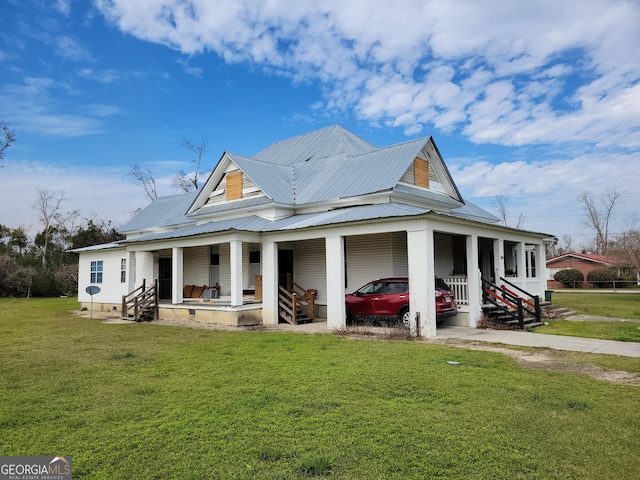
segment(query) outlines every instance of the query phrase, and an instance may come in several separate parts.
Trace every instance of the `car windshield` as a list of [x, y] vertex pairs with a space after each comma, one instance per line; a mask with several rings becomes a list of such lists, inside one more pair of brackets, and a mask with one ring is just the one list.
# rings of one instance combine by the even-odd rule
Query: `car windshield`
[[435, 285], [436, 290], [441, 291], [446, 291], [450, 290], [450, 288], [442, 279], [436, 278], [436, 287]]

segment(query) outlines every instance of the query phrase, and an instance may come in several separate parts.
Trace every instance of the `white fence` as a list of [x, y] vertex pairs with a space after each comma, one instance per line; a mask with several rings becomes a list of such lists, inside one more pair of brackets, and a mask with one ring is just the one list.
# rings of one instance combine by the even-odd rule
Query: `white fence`
[[469, 305], [468, 282], [466, 276], [448, 276], [442, 278], [447, 285], [449, 285], [454, 294], [457, 305]]

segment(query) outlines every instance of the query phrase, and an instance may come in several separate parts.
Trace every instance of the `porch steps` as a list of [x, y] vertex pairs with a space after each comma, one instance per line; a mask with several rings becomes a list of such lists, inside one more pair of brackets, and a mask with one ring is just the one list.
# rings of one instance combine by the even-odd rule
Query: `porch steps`
[[[517, 312], [511, 308], [505, 305], [504, 306], [511, 314], [507, 313], [502, 309], [492, 304], [486, 304], [481, 306], [486, 320], [490, 323], [507, 326], [505, 327], [519, 328], [519, 321], [513, 317], [517, 316]], [[530, 329], [544, 324], [542, 322], [536, 321], [535, 317], [525, 316], [523, 320], [525, 330], [526, 329]]]
[[296, 317], [294, 320], [293, 316], [286, 309], [282, 308], [279, 309], [279, 313], [280, 317], [288, 323], [293, 325], [297, 324], [312, 323], [314, 318], [309, 317], [306, 312], [302, 307], [298, 307]]
[[553, 319], [565, 319], [572, 316], [576, 315], [576, 312], [567, 308], [563, 307], [559, 305], [553, 305], [550, 304], [542, 306], [542, 311], [544, 318]]
[[136, 320], [135, 315], [133, 314], [128, 314], [127, 316], [123, 316], [122, 319], [130, 321], [150, 321], [154, 320], [155, 312], [155, 307], [146, 307], [139, 312], [139, 318]]

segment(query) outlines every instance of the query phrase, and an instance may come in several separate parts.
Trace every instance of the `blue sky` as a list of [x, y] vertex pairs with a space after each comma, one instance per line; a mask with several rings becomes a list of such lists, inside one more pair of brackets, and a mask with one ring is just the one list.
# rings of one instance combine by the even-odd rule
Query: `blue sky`
[[38, 228], [36, 211], [32, 208], [38, 187], [65, 192], [64, 212], [79, 209], [83, 217], [111, 220], [115, 225], [125, 222], [132, 211], [146, 204], [144, 194], [128, 174], [132, 162], [154, 172], [161, 194], [174, 194], [170, 179], [177, 171], [190, 169], [190, 155], [181, 145], [183, 138], [197, 140], [206, 134], [209, 142], [204, 168], [211, 169], [225, 150], [249, 156], [275, 141], [337, 123], [380, 147], [432, 134], [463, 196], [492, 212], [495, 195], [504, 195], [512, 223], [522, 212], [525, 229], [572, 236], [575, 248], [588, 238], [576, 197], [585, 190], [597, 197], [614, 187], [623, 192], [612, 230], [621, 232], [629, 215], [640, 211], [640, 2], [611, 0], [452, 1], [442, 0], [350, 1], [260, 0], [103, 0], [85, 1], [3, 0], [0, 4], [0, 119], [16, 131], [17, 141], [6, 151], [0, 175], [0, 224]]

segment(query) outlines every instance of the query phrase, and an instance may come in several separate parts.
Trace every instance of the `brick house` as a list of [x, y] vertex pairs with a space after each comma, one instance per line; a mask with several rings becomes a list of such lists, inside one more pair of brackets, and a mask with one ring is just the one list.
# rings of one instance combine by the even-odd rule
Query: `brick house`
[[584, 275], [585, 281], [580, 285], [575, 285], [578, 287], [585, 287], [587, 288], [591, 286], [586, 280], [589, 273], [593, 270], [612, 267], [622, 268], [618, 260], [610, 256], [572, 252], [566, 253], [546, 260], [547, 274], [547, 288], [560, 288], [564, 286], [558, 281], [554, 280], [554, 276], [558, 271], [566, 269], [574, 269], [579, 271]]

